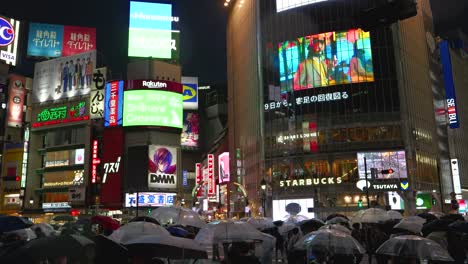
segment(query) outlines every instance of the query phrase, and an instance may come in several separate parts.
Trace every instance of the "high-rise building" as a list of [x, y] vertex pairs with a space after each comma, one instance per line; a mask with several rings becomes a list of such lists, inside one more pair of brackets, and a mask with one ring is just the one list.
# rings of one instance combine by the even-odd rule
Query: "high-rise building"
[[[446, 104], [435, 97], [436, 91], [443, 90], [442, 82], [433, 82], [440, 73], [435, 73], [432, 54], [435, 45], [430, 4], [428, 0], [418, 0], [415, 10], [414, 1], [397, 1], [395, 6], [384, 1], [362, 1], [329, 1], [237, 0], [226, 4], [229, 11], [227, 30], [229, 129], [231, 156], [238, 147], [244, 152], [245, 170], [243, 181], [250, 200], [259, 202], [264, 191], [266, 196], [266, 212], [276, 220], [288, 215], [284, 206], [293, 201], [301, 206], [300, 214], [309, 215], [338, 211], [347, 212], [359, 209], [359, 205], [387, 206], [412, 212], [418, 209], [439, 209], [445, 199], [449, 199], [453, 186], [448, 154], [441, 151], [447, 145], [447, 137], [440, 136], [436, 129], [447, 127]], [[259, 186], [263, 178], [269, 186], [263, 191]]]

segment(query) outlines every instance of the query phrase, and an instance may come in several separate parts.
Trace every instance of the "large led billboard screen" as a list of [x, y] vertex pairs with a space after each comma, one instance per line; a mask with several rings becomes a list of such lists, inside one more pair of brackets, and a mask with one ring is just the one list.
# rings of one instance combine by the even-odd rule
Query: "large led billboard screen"
[[173, 147], [152, 145], [148, 145], [148, 156], [149, 160], [148, 165], [148, 187], [158, 189], [175, 189], [177, 186], [177, 149]]
[[172, 4], [152, 3], [130, 1], [129, 37], [128, 56], [135, 57], [150, 57], [164, 59], [178, 59], [179, 55], [179, 31], [172, 29], [172, 23], [178, 21], [178, 18], [172, 16]]
[[[375, 169], [376, 173], [376, 179], [392, 179], [407, 178], [407, 167], [406, 160], [405, 151], [401, 150], [402, 151], [392, 151], [370, 152], [361, 152], [357, 153], [358, 163], [358, 170], [360, 178], [365, 178], [365, 165], [367, 168], [368, 177], [370, 180], [372, 173], [371, 169]], [[393, 170], [393, 173], [385, 174], [380, 173], [383, 170], [389, 170], [389, 169]], [[364, 158], [366, 159], [364, 163]]]
[[300, 199], [278, 200], [273, 200], [272, 204], [273, 218], [274, 221], [281, 220], [283, 221], [288, 219], [291, 215], [292, 210], [298, 215], [311, 219], [315, 217], [315, 213], [309, 212], [309, 208], [310, 209], [314, 208], [314, 198], [309, 198], [307, 199]]
[[157, 90], [129, 90], [124, 92], [123, 121], [123, 126], [157, 126], [181, 128], [183, 127], [183, 103], [182, 94], [173, 92]]
[[352, 83], [369, 82], [374, 81], [370, 34], [359, 29], [351, 29], [346, 31], [329, 32], [301, 37], [296, 39], [282, 42], [278, 44], [280, 83], [282, 92], [296, 91], [300, 90]]
[[195, 148], [198, 147], [199, 135], [199, 117], [198, 113], [188, 112], [184, 112], [184, 124], [182, 129], [181, 140], [181, 146], [186, 147], [191, 147]]

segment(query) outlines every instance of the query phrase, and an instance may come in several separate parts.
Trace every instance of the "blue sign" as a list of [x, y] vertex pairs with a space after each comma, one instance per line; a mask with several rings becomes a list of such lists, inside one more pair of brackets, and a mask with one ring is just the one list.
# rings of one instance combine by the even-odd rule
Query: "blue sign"
[[111, 81], [106, 84], [105, 92], [104, 107], [104, 126], [106, 127], [121, 126], [123, 121], [123, 95], [124, 81]]
[[447, 105], [447, 114], [449, 125], [451, 129], [459, 128], [459, 121], [457, 111], [455, 89], [451, 61], [449, 48], [448, 41], [443, 41], [439, 43], [440, 51], [440, 57], [442, 65], [443, 71], [443, 76], [446, 95]]
[[197, 97], [197, 93], [198, 87], [197, 89], [197, 84], [183, 84], [183, 101], [184, 103], [191, 102], [198, 102]]
[[15, 32], [13, 26], [5, 19], [1, 17], [0, 18], [0, 46], [6, 46], [10, 45], [13, 41], [15, 37]]
[[403, 182], [400, 182], [400, 189], [404, 191], [405, 191], [409, 189], [409, 182], [405, 181], [401, 181]]
[[62, 45], [64, 30], [64, 26], [62, 25], [45, 24], [37, 23], [30, 23], [28, 38], [28, 42], [27, 55], [30, 56], [58, 57], [62, 57]]
[[138, 194], [138, 198], [136, 197], [136, 193], [126, 193], [125, 198], [125, 207], [136, 207], [138, 202], [138, 206], [145, 207], [152, 207], [167, 206], [174, 205], [176, 193], [166, 193], [146, 192], [142, 192]]
[[188, 186], [187, 178], [188, 176], [188, 172], [185, 170], [183, 170], [183, 179], [182, 184], [184, 187]]
[[151, 3], [143, 2], [138, 2], [130, 1], [130, 13], [129, 28], [153, 29], [166, 30], [172, 30], [172, 4]]

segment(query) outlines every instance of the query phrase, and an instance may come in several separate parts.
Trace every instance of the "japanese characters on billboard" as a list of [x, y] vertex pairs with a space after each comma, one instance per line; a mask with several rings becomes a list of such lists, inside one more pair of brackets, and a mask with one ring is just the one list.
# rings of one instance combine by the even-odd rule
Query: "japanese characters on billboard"
[[9, 95], [7, 117], [7, 125], [13, 127], [21, 127], [23, 119], [23, 109], [25, 97], [26, 90], [25, 89], [26, 82], [26, 78], [22, 76], [16, 75], [10, 75], [9, 80]]
[[370, 82], [374, 80], [370, 34], [359, 29], [351, 29], [347, 31], [337, 31], [305, 36], [292, 40], [283, 42], [278, 44], [280, 82], [281, 92], [286, 92], [351, 83]]
[[90, 111], [89, 109], [91, 119], [100, 119], [104, 117], [104, 109], [105, 105], [104, 101], [105, 97], [105, 88], [107, 72], [107, 68], [103, 67], [104, 68], [99, 68], [94, 70], [93, 75], [91, 91], [90, 96]]
[[124, 81], [111, 81], [106, 84], [105, 92], [104, 111], [104, 127], [113, 127], [122, 125], [123, 113], [123, 97]]
[[183, 103], [184, 109], [190, 110], [194, 110], [198, 109], [198, 77], [186, 77], [182, 76], [181, 81], [183, 85]]
[[172, 16], [172, 4], [152, 3], [130, 1], [129, 35], [128, 56], [135, 57], [150, 57], [164, 59], [168, 59], [179, 60], [179, 46], [180, 32], [172, 27], [173, 23], [178, 22], [179, 18]]
[[28, 43], [27, 56], [55, 57], [68, 56], [91, 51], [96, 49], [96, 29], [92, 28], [71, 26], [56, 25], [52, 24], [30, 23], [30, 26], [28, 36]]
[[184, 124], [182, 129], [181, 142], [181, 146], [186, 147], [194, 147], [194, 148], [198, 147], [199, 133], [199, 117], [198, 113], [188, 112], [184, 112]]
[[20, 21], [10, 18], [0, 16], [0, 61], [4, 61], [7, 64], [14, 66], [16, 65], [18, 49], [18, 45], [20, 33]]
[[43, 108], [36, 110], [37, 112], [33, 112], [33, 116], [37, 113], [37, 118], [32, 121], [32, 127], [35, 128], [46, 126], [56, 125], [66, 123], [77, 122], [87, 120], [89, 120], [88, 109], [86, 105], [86, 101], [79, 101], [77, 102], [73, 102], [59, 106], [53, 107], [49, 107]]
[[177, 149], [174, 147], [163, 146], [157, 145], [149, 145], [148, 148], [148, 157], [149, 161], [148, 166], [148, 187], [154, 189], [175, 189], [177, 186]]
[[216, 188], [214, 172], [214, 155], [212, 154], [208, 154], [207, 157], [207, 163], [208, 169], [207, 167], [208, 174], [207, 178], [208, 182], [208, 193], [209, 195], [213, 195], [216, 194]]
[[[361, 179], [365, 178], [365, 167], [364, 158], [366, 158], [366, 164], [368, 177], [370, 180], [372, 173], [372, 169], [377, 172], [375, 174], [376, 179], [394, 179], [407, 178], [407, 168], [405, 151], [401, 150], [402, 151], [392, 151], [370, 152], [357, 152], [358, 166], [358, 172]], [[393, 170], [393, 173], [383, 174], [380, 172], [383, 170], [389, 170]]]
[[89, 94], [91, 89], [93, 74], [96, 63], [96, 51], [90, 51], [92, 52], [83, 53], [76, 55], [36, 63], [35, 66], [33, 89], [33, 103], [39, 103]]
[[107, 206], [116, 207], [120, 207], [122, 203], [121, 199], [122, 179], [122, 169], [121, 160], [123, 160], [124, 146], [124, 132], [122, 128], [118, 127], [114, 128], [105, 129], [103, 133], [103, 142], [102, 146], [103, 150], [103, 155], [101, 159], [101, 163], [103, 167], [103, 175], [98, 175], [97, 181], [102, 183], [101, 186], [101, 203]]
[[149, 192], [138, 192], [138, 199], [136, 193], [125, 193], [125, 207], [136, 207], [138, 202], [138, 207], [151, 207], [170, 206], [174, 205], [175, 198], [177, 193], [171, 193]]
[[228, 183], [230, 180], [230, 171], [229, 152], [224, 152], [218, 156], [219, 182], [220, 183]]

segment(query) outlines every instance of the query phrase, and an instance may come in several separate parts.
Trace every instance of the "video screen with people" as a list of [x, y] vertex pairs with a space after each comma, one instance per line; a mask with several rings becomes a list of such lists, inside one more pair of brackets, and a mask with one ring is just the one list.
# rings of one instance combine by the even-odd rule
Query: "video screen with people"
[[342, 31], [330, 32], [307, 36], [292, 40], [283, 42], [278, 44], [279, 60], [280, 85], [282, 92], [296, 91], [313, 88], [330, 86], [351, 83], [370, 82], [374, 80], [370, 34], [360, 29], [353, 29], [346, 31]]

